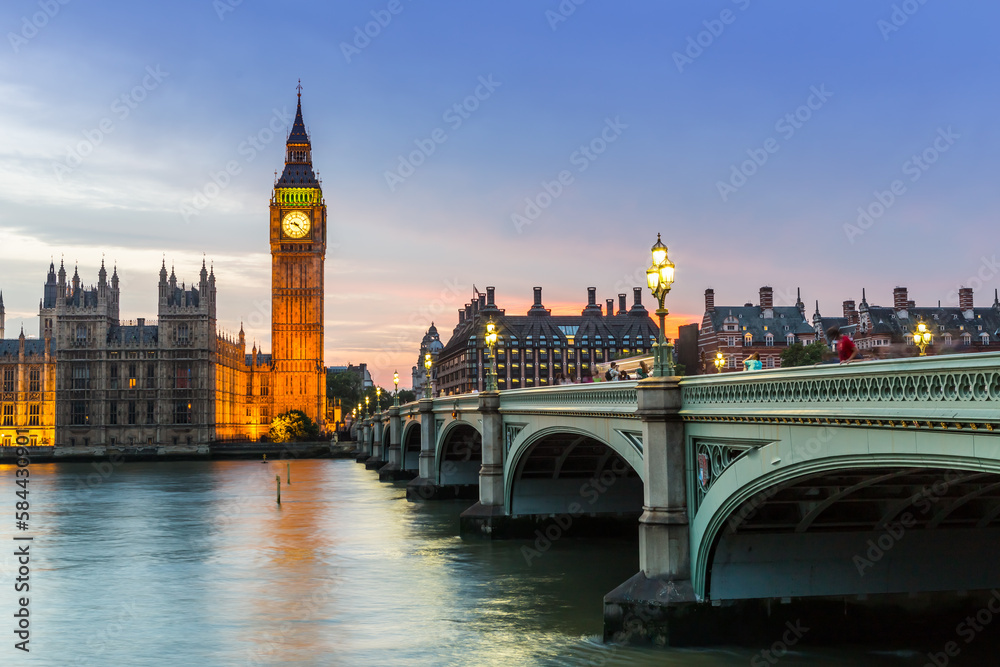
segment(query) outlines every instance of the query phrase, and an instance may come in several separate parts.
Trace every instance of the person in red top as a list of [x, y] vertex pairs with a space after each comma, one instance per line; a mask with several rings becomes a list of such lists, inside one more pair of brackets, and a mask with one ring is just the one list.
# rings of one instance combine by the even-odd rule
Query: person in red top
[[836, 346], [840, 363], [848, 363], [853, 360], [858, 356], [858, 352], [857, 348], [849, 336], [841, 333], [838, 327], [831, 327], [826, 333], [831, 340], [836, 342]]

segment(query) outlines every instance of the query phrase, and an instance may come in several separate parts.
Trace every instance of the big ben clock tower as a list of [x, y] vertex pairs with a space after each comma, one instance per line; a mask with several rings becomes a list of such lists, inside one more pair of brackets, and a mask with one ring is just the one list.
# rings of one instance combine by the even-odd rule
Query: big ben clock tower
[[326, 376], [324, 362], [324, 266], [326, 246], [326, 207], [320, 184], [313, 170], [311, 158], [311, 143], [302, 119], [301, 84], [298, 88], [297, 113], [286, 143], [285, 167], [275, 184], [270, 206], [270, 244], [272, 260], [272, 403], [275, 416], [295, 408], [302, 411], [323, 428], [326, 402]]

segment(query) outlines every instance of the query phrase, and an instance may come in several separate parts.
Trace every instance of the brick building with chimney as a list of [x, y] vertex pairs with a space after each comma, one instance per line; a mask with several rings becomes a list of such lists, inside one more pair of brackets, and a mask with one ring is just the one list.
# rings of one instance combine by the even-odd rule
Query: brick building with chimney
[[927, 353], [971, 352], [1000, 350], [1000, 299], [995, 289], [992, 306], [975, 308], [973, 288], [963, 287], [958, 292], [959, 304], [956, 308], [943, 306], [919, 307], [909, 297], [907, 287], [896, 287], [893, 291], [893, 306], [869, 305], [863, 289], [861, 302], [856, 307], [853, 299], [843, 302], [843, 318], [822, 318], [817, 310], [813, 318], [815, 333], [826, 341], [825, 334], [830, 325], [837, 324], [852, 337], [861, 352], [873, 357], [901, 354], [916, 354], [916, 348], [912, 341], [912, 334], [920, 323], [924, 323], [934, 337]]
[[795, 306], [775, 306], [773, 302], [773, 288], [766, 286], [759, 289], [759, 305], [748, 302], [741, 306], [715, 306], [714, 289], [705, 289], [705, 310], [698, 337], [698, 349], [699, 369], [701, 373], [715, 372], [714, 362], [717, 352], [721, 351], [726, 362], [723, 372], [743, 371], [743, 360], [755, 352], [759, 354], [763, 368], [781, 367], [780, 354], [789, 346], [797, 342], [807, 345], [816, 340], [816, 333], [812, 325], [806, 320], [805, 307], [799, 293]]

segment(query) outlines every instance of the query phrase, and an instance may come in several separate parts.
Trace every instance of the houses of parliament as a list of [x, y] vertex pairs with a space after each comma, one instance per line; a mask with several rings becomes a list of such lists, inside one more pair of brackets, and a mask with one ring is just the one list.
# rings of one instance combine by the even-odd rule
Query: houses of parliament
[[327, 237], [326, 204], [312, 164], [311, 143], [302, 118], [300, 87], [296, 117], [287, 139], [284, 170], [276, 181], [270, 202], [269, 230], [271, 257], [271, 354], [247, 346], [243, 329], [233, 338], [219, 332], [216, 320], [217, 291], [214, 270], [203, 263], [197, 280], [185, 285], [163, 263], [159, 271], [157, 321], [119, 319], [119, 279], [114, 266], [110, 278], [102, 260], [96, 285], [83, 286], [77, 268], [69, 279], [64, 264], [49, 266], [40, 304], [38, 338], [4, 339], [4, 306], [0, 295], [0, 445], [146, 445], [199, 444], [224, 440], [257, 440], [266, 435], [274, 416], [298, 408], [323, 427], [326, 410], [324, 351], [324, 267]]

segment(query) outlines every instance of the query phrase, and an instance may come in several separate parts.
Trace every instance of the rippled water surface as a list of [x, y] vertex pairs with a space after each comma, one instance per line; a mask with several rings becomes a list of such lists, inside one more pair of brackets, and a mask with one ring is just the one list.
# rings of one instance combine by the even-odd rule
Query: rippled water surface
[[[11, 630], [3, 627], [0, 665], [504, 665], [685, 665], [689, 666], [768, 665], [759, 651], [778, 638], [762, 638], [761, 647], [701, 650], [634, 649], [601, 644], [602, 596], [637, 571], [637, 542], [564, 539], [529, 564], [521, 553], [527, 542], [492, 542], [458, 537], [458, 514], [469, 502], [408, 503], [403, 486], [379, 483], [375, 474], [350, 460], [291, 461], [291, 486], [285, 484], [286, 462], [242, 461], [121, 464], [103, 480], [92, 464], [35, 464], [30, 467], [32, 558], [30, 655], [12, 649]], [[923, 665], [926, 658], [912, 651], [805, 649], [782, 656], [780, 665]], [[15, 481], [12, 466], [0, 466], [0, 485], [8, 514], [0, 534], [11, 545]], [[12, 549], [5, 548], [0, 614], [9, 620], [15, 608]], [[282, 504], [275, 504], [275, 475], [282, 476]]]

